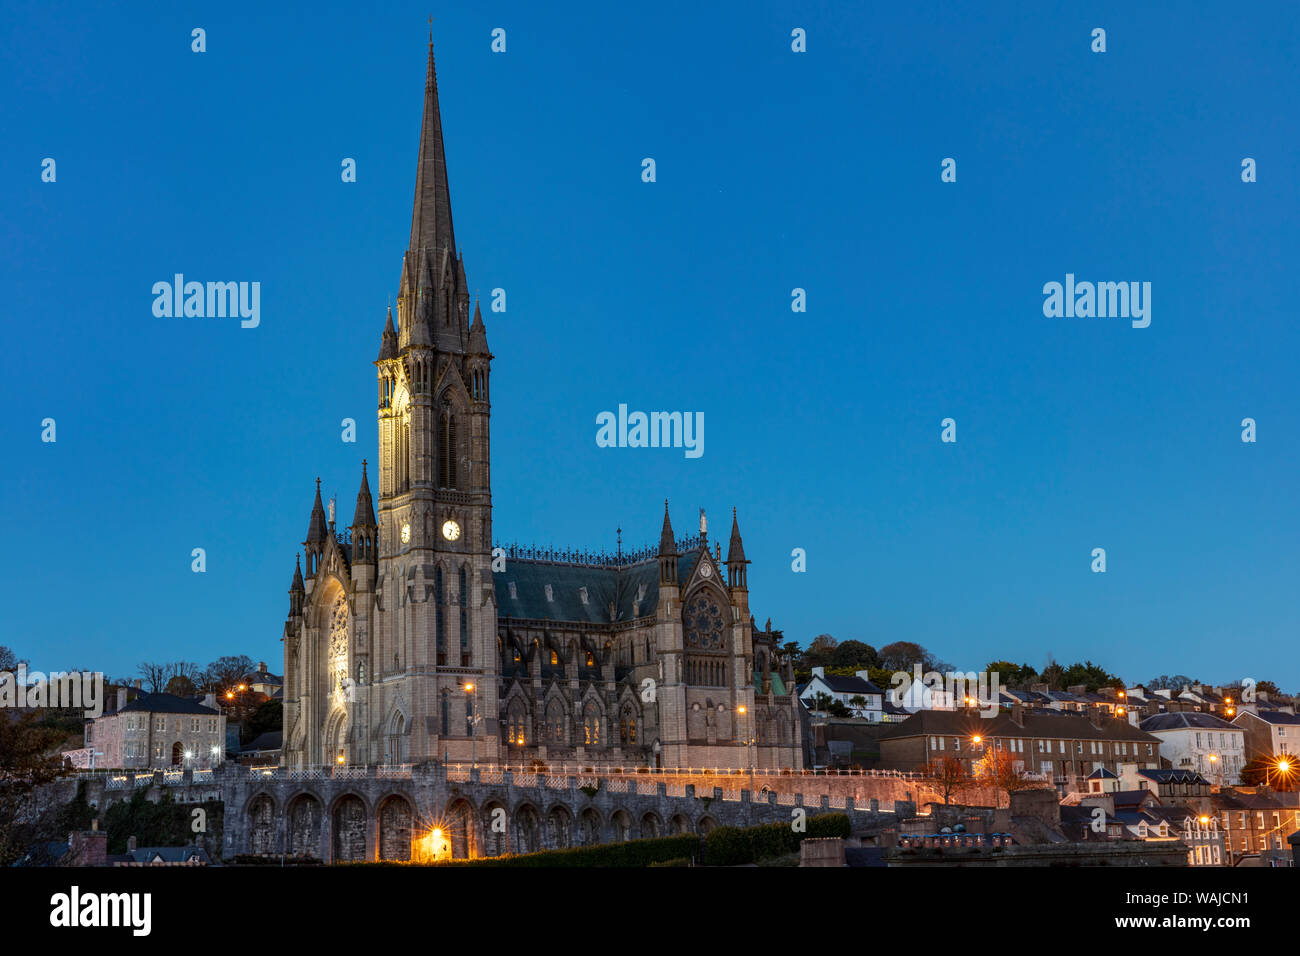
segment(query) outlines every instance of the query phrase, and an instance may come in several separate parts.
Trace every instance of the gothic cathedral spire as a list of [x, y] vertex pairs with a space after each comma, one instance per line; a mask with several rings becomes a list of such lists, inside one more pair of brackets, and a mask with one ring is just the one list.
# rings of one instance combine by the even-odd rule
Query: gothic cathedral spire
[[456, 247], [452, 225], [451, 208], [436, 78], [433, 45], [431, 39], [429, 45], [424, 106], [419, 148], [410, 244], [409, 249], [413, 256], [423, 250], [449, 249], [454, 256]]

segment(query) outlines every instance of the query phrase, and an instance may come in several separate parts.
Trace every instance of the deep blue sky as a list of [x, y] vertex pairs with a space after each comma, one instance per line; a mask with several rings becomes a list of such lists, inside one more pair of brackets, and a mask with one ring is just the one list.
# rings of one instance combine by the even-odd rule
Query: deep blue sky
[[[1133, 681], [1178, 671], [1212, 682], [1254, 676], [1299, 689], [1296, 300], [1300, 16], [1293, 3], [1158, 4], [857, 4], [490, 5], [314, 4], [283, 13], [255, 4], [70, 4], [9, 3], [0, 34], [0, 288], [6, 338], [0, 434], [6, 605], [1, 641], [44, 668], [83, 666], [125, 675], [140, 661], [246, 653], [279, 669], [286, 594], [319, 474], [350, 521], [362, 457], [376, 457], [374, 354], [409, 232], [429, 15], [432, 11], [455, 223], [472, 289], [507, 288], [509, 312], [486, 315], [492, 349], [495, 530], [506, 540], [592, 547], [655, 542], [666, 496], [679, 532], [691, 531], [703, 505], [719, 538], [737, 506], [749, 559], [752, 610], [796, 639], [916, 640], [955, 664], [1090, 658]], [[150, 286], [177, 271], [193, 279], [261, 281], [262, 326], [243, 331], [235, 319], [154, 319]], [[596, 447], [594, 416], [623, 402], [634, 409], [704, 411], [706, 454]], [[1041, 287], [1069, 272], [1082, 279], [1151, 281], [1153, 323], [1043, 317]], [[940, 183], [940, 159], [958, 159], [958, 183]], [[939, 422], [956, 418], [959, 443], [941, 445]], [[189, 52], [192, 27], [207, 29], [208, 53]], [[507, 29], [508, 53], [490, 53], [491, 28]], [[358, 183], [340, 182], [341, 158], [357, 158]], [[1258, 420], [1258, 444], [1239, 441], [1244, 416]], [[57, 419], [58, 444], [40, 443], [42, 418]], [[190, 572], [191, 548], [207, 548], [207, 574]], [[341, 418], [358, 420], [357, 444], [340, 442]], [[808, 289], [808, 313], [790, 312], [793, 287]], [[1108, 53], [1089, 51], [1094, 26], [1108, 30]], [[789, 51], [793, 27], [807, 29], [809, 52]], [[644, 156], [658, 160], [658, 183], [640, 182]], [[1107, 549], [1108, 573], [1090, 572], [1092, 548]], [[1239, 181], [1245, 156], [1258, 160], [1258, 183]], [[807, 549], [808, 573], [791, 573], [793, 547]], [[57, 183], [39, 181], [45, 156], [57, 159]]]

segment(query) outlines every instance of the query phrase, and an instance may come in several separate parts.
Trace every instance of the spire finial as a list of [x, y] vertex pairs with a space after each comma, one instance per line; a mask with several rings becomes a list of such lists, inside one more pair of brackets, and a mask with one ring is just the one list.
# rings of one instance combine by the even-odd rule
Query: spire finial
[[432, 26], [433, 18], [431, 14], [428, 19], [429, 27], [429, 45], [432, 50]]

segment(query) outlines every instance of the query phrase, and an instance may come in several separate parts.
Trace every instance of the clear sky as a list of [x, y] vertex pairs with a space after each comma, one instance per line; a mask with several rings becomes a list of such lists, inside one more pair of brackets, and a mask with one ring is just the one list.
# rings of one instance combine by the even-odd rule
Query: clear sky
[[[701, 506], [723, 540], [736, 506], [749, 559], [752, 611], [796, 639], [916, 640], [957, 665], [1089, 658], [1132, 681], [1179, 671], [1209, 682], [1252, 677], [1300, 690], [1297, 318], [1300, 14], [1288, 3], [1144, 4], [599, 4], [313, 5], [8, 3], [0, 36], [0, 287], [5, 340], [0, 433], [6, 603], [0, 640], [37, 665], [132, 673], [138, 661], [247, 654], [279, 671], [287, 592], [318, 477], [350, 521], [363, 457], [376, 458], [374, 359], [410, 227], [429, 15], [432, 11], [454, 217], [471, 288], [507, 290], [507, 313], [485, 313], [494, 360], [492, 438], [496, 533], [505, 540], [592, 548], [655, 543], [666, 496], [679, 532], [693, 531]], [[153, 317], [151, 286], [180, 272], [192, 279], [261, 282], [261, 322]], [[1081, 280], [1151, 282], [1151, 322], [1044, 317], [1042, 286], [1069, 273]], [[597, 448], [595, 417], [618, 408], [704, 412], [706, 451]], [[957, 159], [957, 183], [939, 181], [944, 157]], [[206, 29], [207, 53], [191, 53], [192, 28]], [[956, 419], [957, 443], [939, 441], [943, 418]], [[1258, 442], [1240, 441], [1244, 417], [1258, 421]], [[1242, 158], [1256, 159], [1258, 182], [1241, 182]], [[190, 571], [194, 547], [207, 549], [207, 573]], [[345, 416], [358, 421], [356, 444], [340, 441]], [[807, 313], [791, 312], [793, 288], [807, 289]], [[807, 53], [790, 51], [793, 28], [807, 30]], [[340, 181], [344, 157], [357, 160], [357, 183]], [[1107, 30], [1105, 54], [1090, 51], [1093, 27]], [[57, 443], [41, 442], [42, 419], [56, 419]], [[657, 183], [640, 181], [644, 157], [656, 159]], [[807, 572], [791, 571], [791, 549], [806, 549]], [[495, 27], [506, 29], [506, 53], [489, 49]], [[56, 182], [41, 182], [43, 158], [56, 159]], [[1090, 571], [1096, 547], [1106, 549], [1107, 573]]]

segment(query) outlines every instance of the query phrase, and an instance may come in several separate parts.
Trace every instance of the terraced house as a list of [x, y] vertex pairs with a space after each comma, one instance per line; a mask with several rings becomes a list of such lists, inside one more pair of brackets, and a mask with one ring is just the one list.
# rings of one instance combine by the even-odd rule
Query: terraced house
[[991, 751], [1007, 754], [1014, 769], [1055, 785], [1062, 792], [1088, 791], [1087, 776], [1100, 769], [1118, 775], [1123, 764], [1135, 764], [1143, 768], [1159, 768], [1159, 739], [1123, 720], [1109, 717], [1097, 709], [1085, 714], [1025, 710], [1018, 705], [991, 718], [982, 718], [977, 710], [921, 711], [884, 732], [880, 739], [881, 767], [914, 771], [947, 757], [957, 758], [971, 774]]

